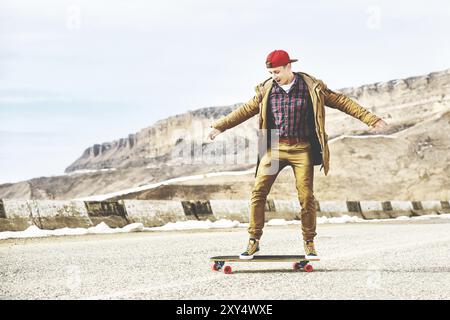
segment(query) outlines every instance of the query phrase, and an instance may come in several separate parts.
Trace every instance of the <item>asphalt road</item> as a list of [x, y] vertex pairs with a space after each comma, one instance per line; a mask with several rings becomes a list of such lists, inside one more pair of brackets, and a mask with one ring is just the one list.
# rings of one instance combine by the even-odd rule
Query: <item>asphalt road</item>
[[[146, 232], [125, 234], [73, 236], [0, 241], [0, 299], [450, 299], [450, 220], [426, 221], [395, 221], [387, 223], [365, 223], [318, 226], [317, 248], [322, 260], [313, 264], [316, 270], [311, 273], [293, 271], [290, 263], [232, 263], [233, 274], [229, 275], [211, 270], [210, 256], [236, 254], [246, 247], [247, 234], [245, 229], [163, 232]], [[261, 242], [262, 254], [303, 254], [299, 226], [267, 226]]]

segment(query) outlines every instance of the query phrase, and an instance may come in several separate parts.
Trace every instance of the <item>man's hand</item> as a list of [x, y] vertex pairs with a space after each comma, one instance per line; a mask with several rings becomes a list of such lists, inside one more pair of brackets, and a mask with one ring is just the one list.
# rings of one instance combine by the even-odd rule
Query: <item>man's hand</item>
[[386, 132], [390, 127], [384, 120], [380, 119], [373, 125], [373, 128], [375, 132]]
[[208, 135], [208, 138], [212, 140], [214, 140], [216, 136], [220, 134], [222, 132], [219, 130], [214, 128]]

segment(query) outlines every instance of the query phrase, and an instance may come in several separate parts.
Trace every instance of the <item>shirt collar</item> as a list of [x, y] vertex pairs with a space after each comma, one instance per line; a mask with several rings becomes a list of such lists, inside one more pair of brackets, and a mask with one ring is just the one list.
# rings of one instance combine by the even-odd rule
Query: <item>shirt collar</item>
[[[293, 91], [297, 86], [298, 80], [299, 75], [294, 72], [294, 80], [292, 85], [289, 91], [289, 93]], [[281, 86], [275, 81], [272, 82], [274, 83], [276, 87], [278, 87], [279, 90], [283, 90]]]

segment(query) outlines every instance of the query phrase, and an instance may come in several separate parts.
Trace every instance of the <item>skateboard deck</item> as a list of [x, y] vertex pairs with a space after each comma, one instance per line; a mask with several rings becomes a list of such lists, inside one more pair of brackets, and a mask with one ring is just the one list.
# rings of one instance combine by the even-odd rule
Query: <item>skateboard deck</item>
[[307, 272], [312, 272], [313, 268], [311, 264], [308, 263], [311, 261], [320, 261], [320, 258], [314, 259], [306, 259], [304, 255], [257, 255], [252, 259], [248, 260], [244, 259], [240, 259], [236, 254], [235, 256], [219, 256], [211, 257], [210, 261], [214, 262], [212, 269], [214, 271], [219, 271], [223, 269], [224, 273], [231, 274], [232, 270], [231, 266], [225, 266], [225, 262], [245, 262], [249, 263], [266, 262], [293, 262], [292, 268], [296, 271], [299, 270], [303, 270]]

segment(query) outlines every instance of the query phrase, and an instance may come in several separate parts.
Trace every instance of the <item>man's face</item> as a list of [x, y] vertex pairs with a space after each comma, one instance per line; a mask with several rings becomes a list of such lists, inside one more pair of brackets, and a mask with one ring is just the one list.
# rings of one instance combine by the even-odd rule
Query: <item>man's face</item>
[[291, 65], [290, 63], [287, 65], [274, 68], [269, 68], [267, 69], [271, 75], [273, 80], [277, 82], [279, 85], [283, 85], [288, 84], [290, 79], [291, 79]]

